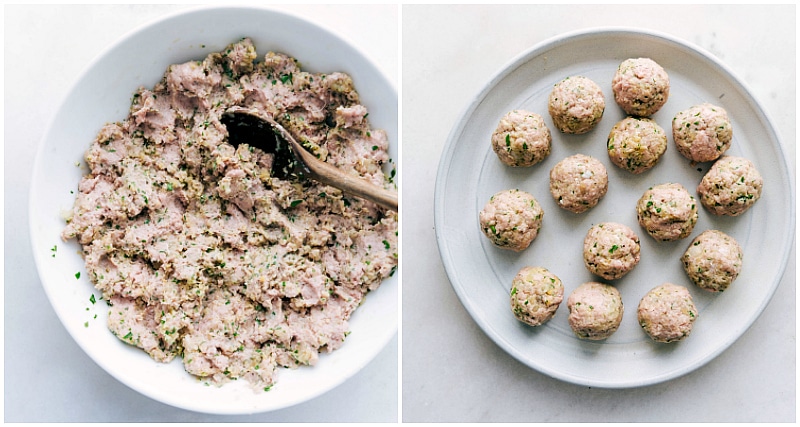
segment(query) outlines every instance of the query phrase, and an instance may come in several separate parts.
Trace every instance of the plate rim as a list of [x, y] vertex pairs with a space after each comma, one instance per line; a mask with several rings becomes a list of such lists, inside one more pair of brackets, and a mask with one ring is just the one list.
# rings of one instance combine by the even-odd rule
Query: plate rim
[[789, 218], [795, 217], [795, 201], [794, 184], [782, 140], [771, 118], [757, 99], [753, 95], [748, 85], [736, 76], [731, 69], [708, 51], [685, 40], [660, 31], [630, 26], [595, 26], [564, 32], [547, 38], [520, 52], [499, 69], [476, 93], [457, 116], [457, 120], [452, 126], [440, 155], [434, 189], [434, 233], [441, 261], [451, 286], [463, 307], [484, 333], [498, 346], [521, 363], [550, 377], [573, 384], [609, 389], [621, 389], [642, 387], [658, 384], [678, 378], [700, 368], [717, 357], [726, 350], [751, 328], [771, 301], [785, 273], [797, 225], [790, 221], [791, 226], [783, 245], [783, 252], [776, 275], [767, 295], [745, 327], [705, 357], [695, 362], [669, 372], [643, 379], [613, 382], [583, 378], [546, 367], [525, 357], [515, 348], [506, 344], [506, 340], [494, 331], [493, 325], [484, 318], [474, 315], [473, 305], [465, 291], [456, 283], [453, 261], [444, 255], [446, 245], [443, 230], [444, 192], [453, 154], [457, 147], [456, 139], [464, 129], [467, 120], [487, 96], [501, 81], [518, 68], [550, 49], [578, 40], [594, 36], [613, 36], [644, 37], [665, 42], [674, 47], [679, 47], [700, 56], [722, 72], [729, 79], [744, 90], [743, 95], [758, 112], [774, 137], [782, 166], [781, 172], [790, 191], [790, 207]]

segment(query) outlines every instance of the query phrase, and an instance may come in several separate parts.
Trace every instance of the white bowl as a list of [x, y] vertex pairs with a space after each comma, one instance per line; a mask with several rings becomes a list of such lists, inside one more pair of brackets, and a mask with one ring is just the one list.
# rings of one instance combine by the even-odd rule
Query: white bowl
[[328, 30], [290, 14], [257, 7], [204, 7], [171, 15], [149, 24], [118, 41], [89, 65], [69, 92], [52, 120], [38, 149], [30, 192], [30, 223], [33, 252], [42, 284], [58, 316], [74, 339], [95, 362], [120, 381], [139, 392], [163, 403], [194, 411], [222, 414], [258, 413], [283, 408], [308, 400], [332, 389], [356, 373], [377, 355], [397, 332], [399, 285], [397, 275], [385, 281], [379, 289], [369, 294], [366, 301], [350, 319], [351, 334], [339, 350], [321, 356], [317, 366], [279, 371], [277, 384], [268, 392], [256, 392], [244, 381], [231, 382], [221, 387], [210, 386], [185, 372], [180, 361], [163, 364], [154, 361], [143, 351], [125, 344], [111, 334], [105, 326], [106, 304], [89, 302], [92, 294], [98, 294], [84, 273], [78, 281], [75, 273], [86, 271], [76, 241], [63, 242], [59, 235], [65, 224], [62, 213], [71, 209], [79, 180], [86, 171], [82, 157], [103, 124], [126, 119], [132, 94], [138, 86], [152, 87], [160, 80], [168, 65], [202, 58], [245, 36], [252, 39], [261, 58], [268, 51], [283, 52], [298, 59], [304, 70], [315, 72], [341, 71], [351, 75], [363, 103], [368, 109], [372, 126], [386, 130], [391, 144], [390, 155], [395, 162], [398, 158], [398, 106], [396, 89], [359, 50]]

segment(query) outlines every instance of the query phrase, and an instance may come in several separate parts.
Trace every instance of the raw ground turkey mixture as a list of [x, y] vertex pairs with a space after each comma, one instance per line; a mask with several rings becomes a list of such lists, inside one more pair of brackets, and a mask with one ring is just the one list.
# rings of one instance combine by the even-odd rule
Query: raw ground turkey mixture
[[108, 327], [120, 340], [141, 348], [157, 361], [168, 362], [180, 355], [187, 372], [217, 384], [240, 377], [267, 391], [276, 380], [277, 369], [316, 364], [320, 352], [339, 349], [348, 333], [348, 319], [366, 296], [395, 271], [397, 264], [397, 213], [347, 195], [334, 188], [311, 181], [281, 180], [271, 176], [272, 155], [247, 145], [231, 146], [219, 117], [231, 106], [251, 107], [271, 115], [319, 158], [384, 187], [393, 187], [394, 169], [388, 178], [380, 166], [390, 161], [386, 132], [371, 128], [350, 76], [342, 73], [316, 74], [302, 71], [296, 59], [272, 51], [257, 62], [254, 44], [245, 38], [206, 58], [171, 66], [153, 89], [141, 88], [134, 93], [128, 119], [104, 126], [84, 157], [91, 172], [80, 181], [78, 194], [62, 237], [79, 241], [89, 277], [109, 305]]

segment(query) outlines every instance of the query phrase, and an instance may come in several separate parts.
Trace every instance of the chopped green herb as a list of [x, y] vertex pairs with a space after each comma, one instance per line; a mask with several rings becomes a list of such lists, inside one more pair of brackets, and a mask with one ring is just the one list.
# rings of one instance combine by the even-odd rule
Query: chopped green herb
[[89, 301], [93, 304], [97, 303], [96, 302], [96, 299], [94, 294], [92, 294], [89, 299]]
[[78, 271], [75, 275], [76, 279], [80, 279], [81, 273], [79, 272]]

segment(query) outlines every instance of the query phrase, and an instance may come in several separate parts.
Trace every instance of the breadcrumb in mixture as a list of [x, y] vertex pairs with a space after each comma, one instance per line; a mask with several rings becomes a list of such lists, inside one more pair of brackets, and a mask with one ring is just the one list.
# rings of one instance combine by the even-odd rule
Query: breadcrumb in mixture
[[349, 333], [348, 319], [368, 294], [394, 273], [398, 263], [397, 214], [313, 181], [282, 180], [271, 176], [272, 155], [245, 144], [232, 146], [220, 117], [231, 106], [249, 107], [271, 115], [320, 159], [384, 187], [394, 186], [381, 167], [389, 161], [387, 133], [371, 128], [350, 76], [342, 73], [310, 73], [302, 70], [294, 58], [270, 51], [259, 62], [252, 40], [244, 38], [201, 60], [171, 65], [155, 88], [139, 88], [133, 95], [129, 115], [124, 121], [104, 125], [85, 155], [90, 171], [80, 182], [78, 195], [62, 237], [79, 241], [90, 279], [109, 304], [108, 327], [119, 339], [142, 349], [160, 363], [181, 357], [187, 372], [217, 384], [233, 379], [245, 378], [257, 388], [270, 389], [278, 369], [316, 364], [319, 353], [339, 349]]

